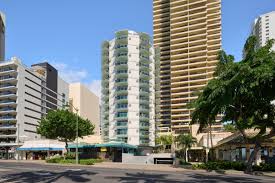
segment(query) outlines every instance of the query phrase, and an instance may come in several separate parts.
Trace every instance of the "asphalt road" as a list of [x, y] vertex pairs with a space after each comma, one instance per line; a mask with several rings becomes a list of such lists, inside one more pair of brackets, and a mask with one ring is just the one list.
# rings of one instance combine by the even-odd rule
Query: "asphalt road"
[[275, 177], [244, 175], [227, 175], [210, 172], [203, 172], [191, 171], [181, 172], [147, 171], [149, 170], [144, 171], [140, 170], [100, 168], [94, 167], [63, 166], [53, 165], [45, 165], [32, 163], [14, 162], [4, 162], [2, 161], [0, 165], [0, 182], [6, 182], [10, 183], [14, 182], [19, 183], [34, 183], [38, 182], [49, 183], [59, 183], [82, 182], [115, 183], [119, 182], [124, 183], [151, 183], [155, 182], [166, 183], [177, 183], [181, 182], [190, 183], [216, 183], [220, 182], [241, 183], [268, 183], [275, 182]]

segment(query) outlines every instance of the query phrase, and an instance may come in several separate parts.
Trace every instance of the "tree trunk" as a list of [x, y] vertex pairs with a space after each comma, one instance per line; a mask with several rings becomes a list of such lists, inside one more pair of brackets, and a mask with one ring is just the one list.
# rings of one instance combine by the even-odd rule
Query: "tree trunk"
[[213, 150], [213, 140], [212, 131], [212, 127], [210, 123], [209, 127], [210, 139], [211, 148], [210, 146], [210, 159], [212, 162], [214, 158], [213, 157], [213, 153], [214, 155]]
[[[68, 143], [66, 138], [65, 143], [66, 154], [68, 155]], [[64, 161], [66, 158], [64, 154], [64, 156]]]
[[249, 158], [245, 172], [245, 173], [250, 174], [251, 174], [253, 170], [252, 169], [252, 163], [254, 162], [257, 155], [261, 147], [261, 145], [259, 141], [257, 141], [256, 140], [254, 149], [253, 151], [249, 157]]
[[212, 127], [210, 123], [210, 137], [211, 149], [213, 148], [213, 140], [212, 131]]

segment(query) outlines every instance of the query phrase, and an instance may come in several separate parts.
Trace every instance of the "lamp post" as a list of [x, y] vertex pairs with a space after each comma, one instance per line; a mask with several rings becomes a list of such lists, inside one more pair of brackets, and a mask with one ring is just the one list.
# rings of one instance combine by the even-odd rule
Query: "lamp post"
[[76, 163], [77, 165], [79, 161], [79, 157], [78, 154], [79, 156], [78, 151], [78, 109], [75, 108], [76, 112], [77, 115], [75, 116], [77, 117], [76, 122]]
[[79, 161], [78, 146], [78, 113], [79, 109], [76, 108], [76, 106], [75, 108], [71, 102], [68, 106], [67, 104], [66, 106], [71, 107], [76, 111], [76, 157], [75, 161], [76, 159], [76, 163], [77, 165]]

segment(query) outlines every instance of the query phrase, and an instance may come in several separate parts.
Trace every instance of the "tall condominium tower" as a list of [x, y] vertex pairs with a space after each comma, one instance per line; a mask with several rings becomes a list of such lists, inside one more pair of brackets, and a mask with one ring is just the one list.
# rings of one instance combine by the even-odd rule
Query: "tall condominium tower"
[[5, 18], [4, 14], [0, 12], [0, 62], [5, 60]]
[[156, 99], [159, 104], [159, 108], [157, 111], [157, 121], [158, 127], [157, 129], [159, 134], [170, 132], [174, 132], [175, 134], [190, 133], [190, 128], [189, 123], [191, 120], [191, 114], [192, 110], [188, 109], [187, 104], [191, 101], [197, 98], [196, 92], [202, 90], [203, 88], [212, 77], [215, 68], [218, 61], [217, 58], [218, 53], [221, 48], [221, 0], [153, 0], [153, 18], [154, 40], [154, 46], [160, 48], [160, 96]]
[[155, 83], [154, 73], [155, 71], [155, 65], [154, 50], [148, 35], [144, 33], [139, 33], [132, 31], [124, 30], [115, 33], [115, 38], [110, 41], [105, 41], [102, 46], [102, 102], [101, 100], [103, 118], [102, 125], [102, 130], [104, 141], [111, 141], [113, 140], [125, 142], [134, 145], [154, 145], [155, 135]]
[[[273, 11], [268, 13], [267, 13], [260, 16], [256, 19], [252, 26], [251, 34], [256, 36], [258, 39], [258, 47], [264, 46], [269, 39], [275, 39], [275, 11]], [[273, 45], [273, 50], [275, 50], [275, 45]]]

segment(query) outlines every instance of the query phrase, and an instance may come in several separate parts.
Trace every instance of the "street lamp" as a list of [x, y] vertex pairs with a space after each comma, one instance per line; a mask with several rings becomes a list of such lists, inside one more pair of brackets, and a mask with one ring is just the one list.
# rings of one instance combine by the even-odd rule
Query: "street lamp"
[[79, 109], [76, 108], [76, 106], [75, 108], [71, 102], [69, 105], [69, 107], [72, 107], [76, 112], [76, 163], [77, 165], [79, 161], [78, 146], [78, 113]]

